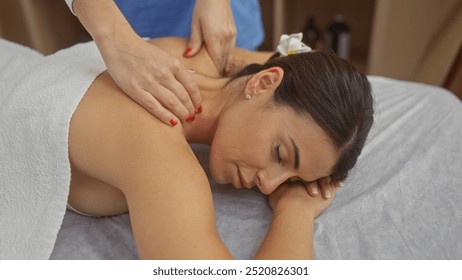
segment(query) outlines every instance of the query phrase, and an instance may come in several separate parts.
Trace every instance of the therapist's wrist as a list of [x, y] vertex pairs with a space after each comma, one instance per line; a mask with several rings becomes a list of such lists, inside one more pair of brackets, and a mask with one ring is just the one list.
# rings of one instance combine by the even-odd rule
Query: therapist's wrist
[[136, 34], [113, 0], [101, 0], [97, 1], [91, 0], [74, 0], [72, 4], [74, 12], [93, 39], [97, 44], [102, 45], [120, 40], [124, 40], [125, 36], [129, 41]]
[[95, 42], [99, 47], [107, 48], [111, 48], [117, 46], [122, 46], [126, 47], [141, 40], [141, 37], [138, 36], [123, 15], [118, 12], [114, 12], [114, 17], [111, 19], [102, 20], [99, 24], [95, 25], [91, 31], [90, 34]]
[[108, 57], [108, 58], [117, 55], [122, 51], [131, 53], [136, 51], [137, 46], [143, 43], [143, 39], [137, 35], [134, 31], [128, 31], [124, 32], [119, 30], [120, 31], [113, 31], [103, 32], [99, 33], [93, 38], [98, 48], [103, 56], [103, 58]]

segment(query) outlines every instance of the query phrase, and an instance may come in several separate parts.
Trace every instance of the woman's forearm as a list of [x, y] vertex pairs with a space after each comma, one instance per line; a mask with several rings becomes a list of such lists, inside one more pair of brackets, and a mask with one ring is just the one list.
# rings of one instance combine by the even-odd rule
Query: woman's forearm
[[273, 219], [267, 234], [259, 250], [256, 255], [256, 259], [314, 259], [313, 240], [313, 236], [315, 212], [303, 205], [297, 205], [295, 203], [282, 209], [275, 209], [273, 215]]

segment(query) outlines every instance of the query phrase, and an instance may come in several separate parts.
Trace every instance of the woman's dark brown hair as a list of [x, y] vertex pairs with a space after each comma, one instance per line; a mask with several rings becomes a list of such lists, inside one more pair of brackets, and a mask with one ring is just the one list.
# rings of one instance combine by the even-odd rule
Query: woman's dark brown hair
[[309, 114], [331, 139], [340, 152], [340, 156], [331, 176], [333, 181], [342, 181], [346, 179], [349, 172], [355, 164], [361, 152], [373, 122], [373, 101], [370, 84], [365, 75], [348, 62], [330, 52], [314, 51], [306, 53], [295, 54], [282, 57], [273, 56], [264, 64], [252, 64], [248, 65], [231, 77], [231, 81], [273, 67], [281, 67], [285, 73], [281, 84], [275, 92], [274, 99], [275, 103], [289, 106], [301, 114]]

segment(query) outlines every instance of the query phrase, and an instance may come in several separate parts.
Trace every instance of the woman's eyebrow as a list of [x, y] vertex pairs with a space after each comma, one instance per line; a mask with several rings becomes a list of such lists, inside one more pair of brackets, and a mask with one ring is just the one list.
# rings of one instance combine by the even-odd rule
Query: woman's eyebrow
[[294, 168], [297, 170], [299, 167], [300, 162], [299, 153], [299, 149], [297, 145], [292, 137], [290, 137], [291, 142], [293, 146], [294, 152], [294, 158], [295, 156], [294, 164]]

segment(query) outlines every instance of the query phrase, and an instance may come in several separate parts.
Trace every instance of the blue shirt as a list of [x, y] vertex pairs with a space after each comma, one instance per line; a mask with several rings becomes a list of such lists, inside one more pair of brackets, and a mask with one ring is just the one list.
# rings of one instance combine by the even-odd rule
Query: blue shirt
[[[137, 34], [143, 37], [155, 38], [169, 36], [190, 37], [190, 27], [193, 10], [195, 4], [195, 0], [114, 0]], [[261, 44], [264, 38], [264, 33], [262, 24], [260, 7], [258, 0], [231, 0], [231, 7], [237, 31], [236, 47], [254, 50]]]

